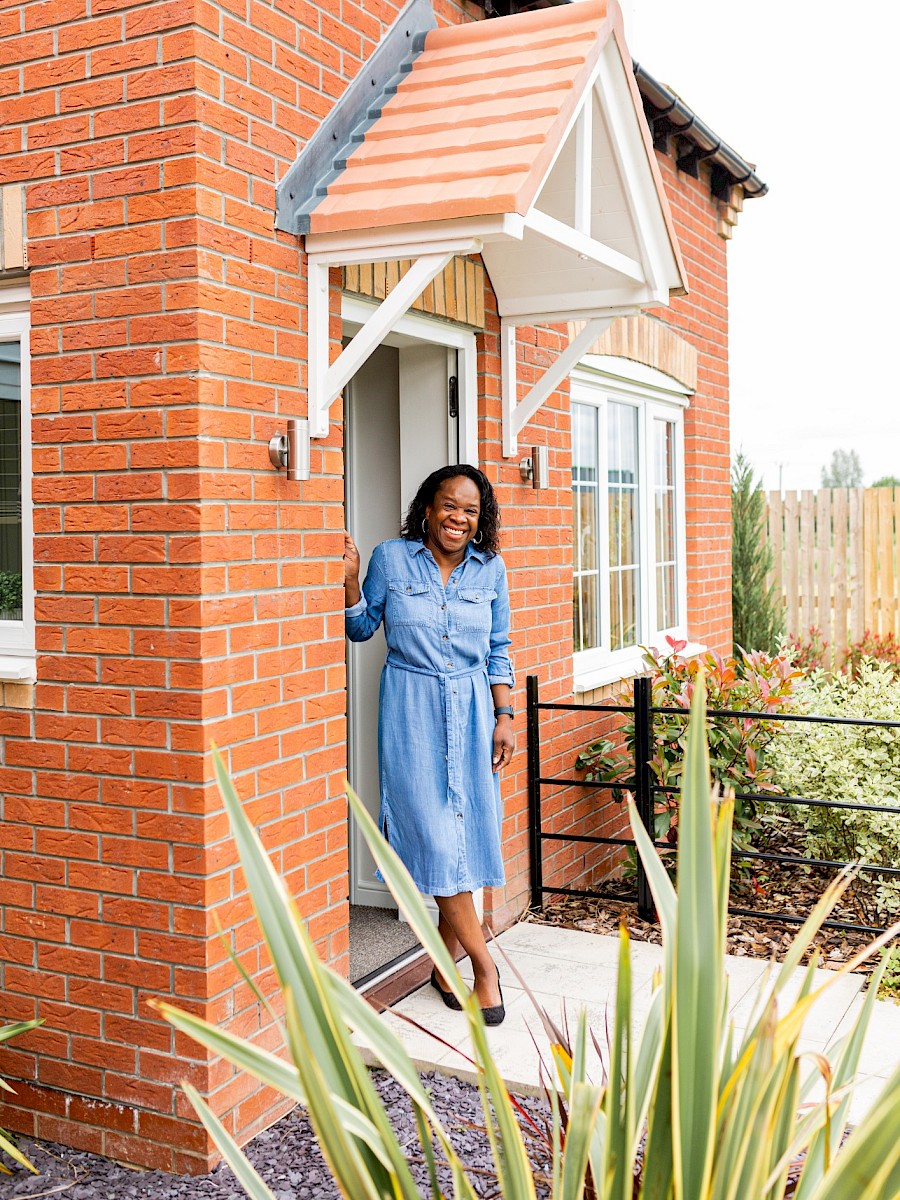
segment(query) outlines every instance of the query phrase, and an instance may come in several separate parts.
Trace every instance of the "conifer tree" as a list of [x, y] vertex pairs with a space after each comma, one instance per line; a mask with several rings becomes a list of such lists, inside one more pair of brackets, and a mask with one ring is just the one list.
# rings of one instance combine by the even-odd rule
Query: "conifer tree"
[[766, 578], [773, 565], [773, 552], [766, 539], [763, 492], [759, 481], [754, 478], [752, 465], [743, 453], [739, 451], [732, 469], [732, 602], [734, 652], [760, 650], [771, 653], [777, 650], [784, 632], [784, 611], [780, 596], [776, 595], [774, 587], [767, 585]]

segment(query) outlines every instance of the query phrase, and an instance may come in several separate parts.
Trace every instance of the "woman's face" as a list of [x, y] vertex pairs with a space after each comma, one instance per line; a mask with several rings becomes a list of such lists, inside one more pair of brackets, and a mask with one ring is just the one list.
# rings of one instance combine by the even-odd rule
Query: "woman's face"
[[466, 476], [458, 476], [444, 481], [438, 488], [432, 504], [426, 507], [426, 516], [431, 544], [448, 554], [458, 553], [477, 535], [481, 506], [480, 492], [476, 484]]

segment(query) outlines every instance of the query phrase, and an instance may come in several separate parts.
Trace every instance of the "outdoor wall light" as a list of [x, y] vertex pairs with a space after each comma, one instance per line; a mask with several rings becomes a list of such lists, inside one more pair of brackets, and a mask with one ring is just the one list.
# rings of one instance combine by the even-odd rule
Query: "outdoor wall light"
[[545, 445], [533, 446], [531, 457], [525, 457], [519, 463], [522, 479], [526, 481], [530, 480], [535, 490], [549, 487], [549, 448]]
[[309, 422], [307, 418], [290, 418], [287, 423], [287, 433], [273, 436], [269, 442], [269, 457], [276, 469], [286, 468], [287, 479], [294, 481], [308, 480], [310, 476], [310, 445]]

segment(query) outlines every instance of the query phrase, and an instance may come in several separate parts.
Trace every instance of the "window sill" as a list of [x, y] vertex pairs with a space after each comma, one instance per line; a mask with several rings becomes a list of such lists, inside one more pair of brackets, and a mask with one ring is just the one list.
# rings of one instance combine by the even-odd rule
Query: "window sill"
[[[576, 674], [573, 681], [573, 692], [578, 696], [613, 684], [622, 682], [644, 672], [646, 668], [643, 658], [643, 652], [638, 648], [633, 655], [609, 664]], [[702, 644], [689, 642], [680, 653], [680, 657], [690, 658], [706, 652], [707, 647]]]
[[0, 682], [36, 682], [36, 657], [27, 655], [0, 654]]

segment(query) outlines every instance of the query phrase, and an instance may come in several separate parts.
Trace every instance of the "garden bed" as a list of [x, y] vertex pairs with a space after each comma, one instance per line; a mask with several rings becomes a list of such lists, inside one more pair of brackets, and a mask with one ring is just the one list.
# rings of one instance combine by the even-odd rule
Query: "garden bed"
[[[204, 1176], [173, 1175], [165, 1172], [133, 1169], [96, 1154], [74, 1150], [56, 1144], [21, 1138], [19, 1144], [41, 1173], [35, 1177], [6, 1160], [14, 1170], [12, 1177], [0, 1176], [0, 1194], [4, 1200], [58, 1196], [70, 1200], [245, 1200], [245, 1194], [229, 1168], [223, 1164]], [[329, 1173], [304, 1110], [297, 1107], [246, 1146], [246, 1154], [278, 1200], [340, 1200], [340, 1194]], [[421, 1076], [436, 1110], [454, 1146], [467, 1167], [477, 1194], [485, 1200], [499, 1195], [477, 1086], [434, 1072]], [[415, 1122], [405, 1091], [384, 1071], [375, 1071], [372, 1075], [402, 1145], [420, 1151]], [[528, 1134], [528, 1124], [523, 1120], [529, 1152], [534, 1166], [539, 1197], [549, 1196], [549, 1186], [541, 1187], [541, 1179], [549, 1180], [549, 1162], [543, 1146]], [[549, 1112], [542, 1100], [519, 1098], [520, 1108], [543, 1125]], [[424, 1195], [428, 1194], [428, 1178], [425, 1163], [415, 1156], [410, 1158], [414, 1176]], [[440, 1181], [447, 1195], [452, 1194], [452, 1179], [445, 1170]]]
[[[766, 860], [755, 864], [753, 869], [734, 870], [731, 893], [732, 907], [756, 910], [754, 917], [734, 916], [729, 917], [726, 950], [731, 955], [783, 960], [802, 922], [835, 875], [835, 870]], [[639, 919], [636, 904], [626, 897], [635, 890], [631, 882], [609, 883], [601, 900], [566, 896], [548, 897], [541, 911], [530, 914], [530, 921], [613, 936], [623, 920], [632, 939], [659, 944], [662, 940], [659, 925]], [[824, 929], [813, 939], [812, 946], [819, 950], [821, 967], [837, 970], [851, 959], [877, 935], [864, 932]], [[830, 919], [851, 924], [880, 924], [873, 910], [872, 888], [863, 879], [856, 879], [841, 899]], [[797, 836], [775, 832], [765, 846], [766, 851], [800, 856], [804, 853]], [[780, 912], [796, 918], [796, 923], [777, 920], [772, 914]], [[878, 959], [866, 962], [859, 970], [869, 974]], [[807, 952], [801, 961], [810, 960]]]

